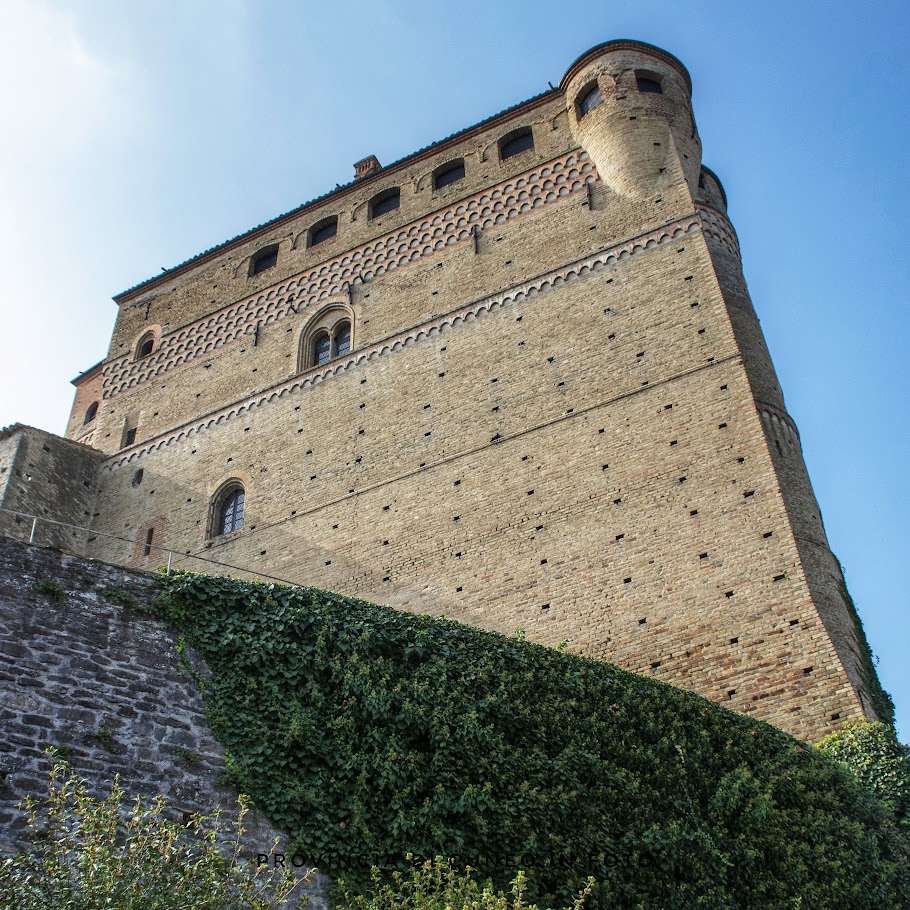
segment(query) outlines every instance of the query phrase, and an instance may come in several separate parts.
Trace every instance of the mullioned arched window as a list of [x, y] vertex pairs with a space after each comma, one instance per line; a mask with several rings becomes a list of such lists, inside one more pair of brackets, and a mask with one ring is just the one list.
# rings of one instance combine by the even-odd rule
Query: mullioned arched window
[[311, 318], [301, 333], [298, 351], [298, 371], [303, 371], [326, 363], [337, 357], [341, 357], [350, 353], [354, 345], [354, 314], [351, 305], [339, 302], [331, 303]]

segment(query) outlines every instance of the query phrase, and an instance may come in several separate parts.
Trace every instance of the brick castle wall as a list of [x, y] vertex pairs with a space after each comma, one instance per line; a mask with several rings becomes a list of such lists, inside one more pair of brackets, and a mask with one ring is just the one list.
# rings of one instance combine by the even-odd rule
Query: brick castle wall
[[[702, 164], [688, 73], [670, 54], [632, 42], [611, 42], [575, 61], [559, 88], [371, 175], [119, 296], [119, 315], [106, 362], [92, 444], [105, 453], [91, 525], [100, 532], [86, 552], [108, 560], [149, 568], [163, 559], [142, 541], [239, 567], [511, 633], [517, 626], [546, 644], [568, 639], [572, 648], [681, 685], [811, 740], [871, 710], [863, 695], [856, 632], [836, 591], [837, 577], [795, 434], [748, 294], [720, 183]], [[352, 322], [352, 351], [316, 368], [306, 359], [314, 327], [338, 317]], [[244, 527], [219, 535], [213, 523], [218, 491], [242, 482], [247, 497]], [[534, 148], [502, 160], [499, 144], [517, 129], [531, 129]], [[371, 219], [369, 200], [398, 187], [401, 208]], [[460, 160], [466, 176], [447, 187], [434, 189], [434, 174]], [[337, 235], [324, 243], [309, 245], [310, 230], [337, 216]], [[256, 251], [277, 246], [277, 264], [252, 275]], [[595, 85], [602, 102], [583, 116], [577, 103]], [[640, 76], [661, 83], [661, 93], [638, 90]], [[154, 352], [139, 357], [138, 346], [149, 336]], [[789, 428], [779, 440], [774, 418]]]

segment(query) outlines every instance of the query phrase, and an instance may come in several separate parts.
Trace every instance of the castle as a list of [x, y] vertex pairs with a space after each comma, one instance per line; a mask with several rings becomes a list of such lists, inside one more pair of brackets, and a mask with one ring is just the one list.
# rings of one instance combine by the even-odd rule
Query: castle
[[595, 47], [571, 64], [559, 86], [384, 167], [371, 155], [355, 165], [355, 180], [116, 296], [119, 312], [107, 358], [80, 376], [65, 439], [17, 424], [0, 433], [0, 533], [151, 571], [161, 564], [282, 579], [503, 631], [557, 644], [681, 686], [813, 741], [850, 719], [878, 717], [878, 683], [836, 559], [830, 551], [800, 448], [748, 291], [722, 185], [702, 161], [688, 71], [673, 55], [640, 41], [616, 40]]

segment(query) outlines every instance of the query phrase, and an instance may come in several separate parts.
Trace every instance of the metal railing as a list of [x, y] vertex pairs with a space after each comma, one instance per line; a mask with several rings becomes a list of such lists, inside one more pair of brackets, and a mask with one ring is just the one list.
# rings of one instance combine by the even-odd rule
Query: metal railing
[[[252, 568], [223, 562], [187, 551], [180, 551], [132, 538], [45, 517], [0, 507], [0, 513], [14, 516], [16, 524], [20, 524], [23, 520], [31, 522], [27, 542], [32, 545], [37, 545], [35, 540], [39, 523], [85, 532], [92, 537], [86, 542], [90, 544], [95, 537], [103, 537], [122, 542], [151, 551], [156, 551], [167, 555], [166, 574], [170, 574], [175, 560], [194, 560], [223, 569], [246, 573], [261, 579], [295, 587], [302, 587], [300, 583], [268, 574]], [[137, 567], [121, 563], [116, 563], [124, 568], [143, 571]], [[92, 559], [85, 552], [70, 554], [83, 558]]]

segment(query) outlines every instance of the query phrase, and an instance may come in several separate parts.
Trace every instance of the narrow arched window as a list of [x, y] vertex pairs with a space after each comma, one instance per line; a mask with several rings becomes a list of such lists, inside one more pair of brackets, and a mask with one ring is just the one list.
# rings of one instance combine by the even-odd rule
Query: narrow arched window
[[500, 159], [503, 160], [534, 148], [533, 134], [529, 126], [518, 130], [514, 131], [503, 138], [500, 142]]
[[351, 348], [351, 329], [350, 322], [344, 321], [336, 328], [333, 339], [332, 347], [333, 349], [332, 356], [336, 357], [349, 353]]
[[154, 351], [155, 337], [153, 332], [148, 332], [141, 338], [137, 346], [136, 353], [136, 358], [140, 359], [148, 356]]
[[99, 406], [99, 402], [95, 401], [89, 405], [86, 411], [84, 419], [84, 425], [88, 424], [96, 418]]
[[309, 241], [308, 246], [314, 246], [324, 242], [336, 236], [337, 232], [337, 217], [333, 216], [318, 223], [310, 230]]
[[379, 194], [371, 200], [369, 208], [370, 218], [374, 219], [390, 212], [396, 210], [400, 207], [400, 189], [396, 187]]
[[229, 488], [222, 493], [216, 507], [216, 518], [215, 535], [227, 534], [242, 528], [244, 519], [245, 490], [240, 484]]
[[465, 176], [465, 167], [463, 159], [456, 162], [451, 162], [445, 165], [435, 173], [433, 183], [435, 190], [452, 184], [462, 180]]
[[592, 110], [602, 103], [602, 98], [599, 87], [596, 83], [581, 95], [577, 106], [579, 118], [583, 117]]
[[313, 342], [313, 365], [323, 364], [329, 360], [331, 356], [331, 340], [328, 332], [323, 332], [316, 336]]
[[663, 90], [660, 81], [651, 77], [641, 75], [637, 75], [636, 79], [638, 91], [644, 93], [655, 93], [662, 94]]

